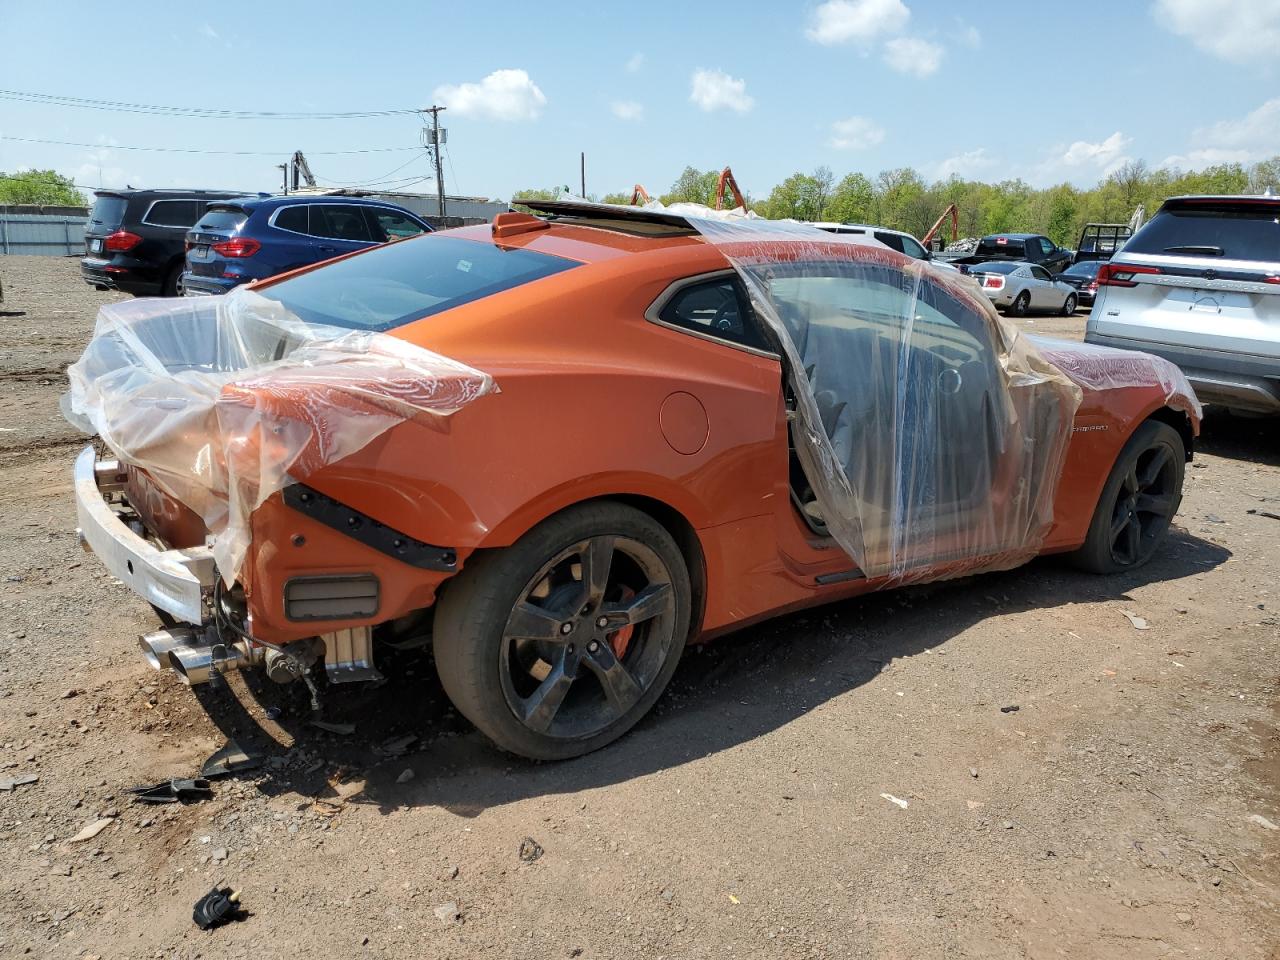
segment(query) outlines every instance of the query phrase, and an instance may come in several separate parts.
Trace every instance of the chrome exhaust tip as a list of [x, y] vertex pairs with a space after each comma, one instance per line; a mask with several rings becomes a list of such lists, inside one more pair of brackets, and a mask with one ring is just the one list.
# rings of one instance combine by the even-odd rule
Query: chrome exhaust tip
[[170, 651], [170, 666], [187, 685], [194, 686], [208, 682], [216, 669], [212, 646], [182, 646]]
[[173, 666], [171, 655], [172, 651], [183, 646], [194, 645], [197, 641], [195, 632], [186, 626], [153, 631], [139, 636], [139, 645], [148, 664], [155, 670], [162, 670]]

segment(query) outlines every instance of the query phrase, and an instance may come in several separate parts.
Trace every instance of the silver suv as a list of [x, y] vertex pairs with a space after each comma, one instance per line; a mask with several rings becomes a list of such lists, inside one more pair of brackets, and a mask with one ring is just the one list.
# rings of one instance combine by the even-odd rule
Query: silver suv
[[1146, 351], [1169, 359], [1180, 366], [1202, 401], [1252, 412], [1280, 414], [1280, 196], [1193, 196], [1167, 199], [1155, 216], [1099, 269], [1097, 297], [1086, 327], [1086, 342]]

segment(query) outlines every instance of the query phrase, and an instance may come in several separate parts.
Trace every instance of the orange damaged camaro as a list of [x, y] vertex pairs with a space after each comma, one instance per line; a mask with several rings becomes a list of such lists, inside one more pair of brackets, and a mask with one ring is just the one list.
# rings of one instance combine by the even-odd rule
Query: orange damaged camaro
[[101, 436], [113, 457], [86, 449], [75, 464], [80, 537], [114, 573], [162, 612], [171, 625], [141, 638], [148, 661], [200, 684], [215, 672], [251, 666], [318, 691], [321, 662], [330, 685], [377, 678], [380, 643], [430, 642], [443, 687], [458, 709], [501, 748], [534, 759], [572, 758], [607, 744], [635, 725], [661, 695], [686, 646], [774, 615], [896, 585], [1010, 567], [1041, 554], [1069, 553], [1079, 566], [1102, 573], [1132, 569], [1154, 555], [1177, 509], [1201, 409], [1176, 368], [1143, 354], [1027, 338], [998, 318], [972, 282], [913, 261], [872, 241], [847, 242], [665, 210], [549, 202], [485, 225], [435, 233], [320, 264], [215, 300], [105, 308], [85, 356], [69, 372], [68, 416]]

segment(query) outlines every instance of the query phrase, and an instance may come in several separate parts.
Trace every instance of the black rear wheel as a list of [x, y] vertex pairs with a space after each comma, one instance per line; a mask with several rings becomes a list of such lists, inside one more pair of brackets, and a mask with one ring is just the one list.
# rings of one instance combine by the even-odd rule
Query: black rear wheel
[[1181, 436], [1172, 426], [1149, 419], [1138, 428], [1122, 450], [1103, 489], [1085, 543], [1072, 557], [1077, 566], [1096, 573], [1115, 573], [1139, 567], [1151, 559], [1163, 539], [1180, 504], [1185, 470], [1185, 450]]
[[1072, 316], [1075, 312], [1077, 308], [1077, 297], [1073, 294], [1069, 294], [1064, 301], [1063, 312], [1062, 310], [1064, 316]]
[[433, 630], [437, 668], [442, 684], [458, 710], [502, 749], [533, 759], [566, 759], [600, 748], [628, 731], [656, 702], [677, 666], [689, 630], [691, 594], [688, 572], [679, 548], [666, 530], [646, 514], [624, 505], [605, 502], [574, 507], [540, 524], [511, 546], [474, 558], [448, 586], [438, 604]]
[[1025, 316], [1028, 312], [1030, 304], [1030, 296], [1025, 290], [1016, 297], [1011, 306], [1011, 313], [1016, 316]]
[[182, 275], [184, 270], [184, 265], [180, 263], [171, 268], [166, 277], [162, 289], [162, 296], [169, 297], [178, 297], [183, 295]]

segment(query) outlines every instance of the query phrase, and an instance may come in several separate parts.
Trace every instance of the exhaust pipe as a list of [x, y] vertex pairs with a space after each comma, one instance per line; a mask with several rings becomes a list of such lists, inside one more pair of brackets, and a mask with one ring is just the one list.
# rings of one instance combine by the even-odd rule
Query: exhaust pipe
[[163, 629], [144, 634], [139, 637], [139, 644], [146, 660], [153, 669], [160, 670], [172, 667], [170, 654], [175, 649], [184, 646], [198, 644], [195, 631], [188, 627], [176, 627], [168, 629]]
[[172, 668], [185, 683], [191, 686], [207, 683], [215, 672], [221, 673], [256, 663], [261, 658], [262, 650], [250, 650], [246, 644], [211, 643], [190, 627], [176, 627], [152, 632], [139, 637], [139, 644], [148, 663], [155, 669]]

